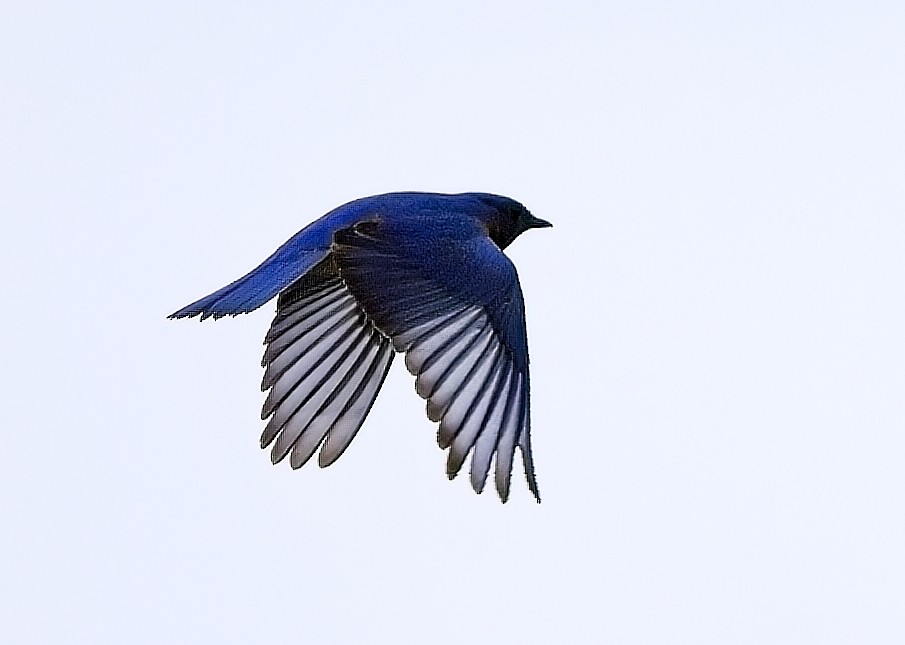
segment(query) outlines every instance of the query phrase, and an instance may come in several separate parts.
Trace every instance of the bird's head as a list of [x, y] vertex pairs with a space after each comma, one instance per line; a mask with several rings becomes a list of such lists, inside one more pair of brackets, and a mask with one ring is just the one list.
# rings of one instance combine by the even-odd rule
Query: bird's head
[[507, 247], [518, 235], [531, 228], [553, 227], [550, 222], [533, 216], [528, 209], [518, 202], [506, 197], [488, 194], [477, 195], [481, 202], [489, 208], [481, 219], [486, 226], [490, 237], [500, 249]]

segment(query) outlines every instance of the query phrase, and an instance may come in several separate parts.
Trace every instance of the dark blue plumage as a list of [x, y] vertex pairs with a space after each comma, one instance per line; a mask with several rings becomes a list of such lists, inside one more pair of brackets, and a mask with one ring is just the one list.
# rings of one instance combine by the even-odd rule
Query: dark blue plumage
[[261, 415], [268, 421], [260, 441], [263, 448], [271, 444], [274, 464], [289, 455], [292, 467], [300, 467], [320, 448], [320, 466], [332, 464], [351, 442], [367, 415], [391, 365], [394, 351], [406, 353], [406, 366], [416, 377], [416, 391], [427, 400], [428, 418], [440, 422], [438, 438], [441, 447], [448, 450], [447, 474], [453, 479], [471, 453], [471, 484], [481, 493], [495, 455], [495, 485], [502, 500], [507, 501], [515, 446], [521, 451], [530, 490], [539, 501], [530, 447], [530, 389], [524, 304], [515, 268], [501, 250], [528, 228], [551, 226], [510, 198], [488, 194], [393, 193], [360, 199], [339, 207], [301, 230], [248, 275], [170, 315], [171, 319], [198, 316], [202, 319], [249, 312], [278, 295], [277, 314], [265, 339], [263, 390], [269, 390]]

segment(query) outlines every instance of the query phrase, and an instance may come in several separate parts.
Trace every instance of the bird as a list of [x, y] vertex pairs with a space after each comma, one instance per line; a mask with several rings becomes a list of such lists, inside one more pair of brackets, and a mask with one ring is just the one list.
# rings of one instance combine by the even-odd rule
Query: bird
[[262, 391], [267, 391], [260, 418], [267, 422], [260, 441], [261, 449], [270, 447], [274, 465], [287, 457], [293, 469], [300, 468], [317, 452], [320, 467], [330, 466], [342, 455], [364, 423], [397, 353], [404, 353], [405, 366], [415, 378], [415, 392], [427, 401], [427, 417], [438, 424], [437, 441], [447, 453], [446, 473], [454, 480], [470, 453], [470, 482], [476, 494], [483, 492], [494, 459], [494, 484], [501, 502], [508, 501], [515, 450], [520, 450], [528, 488], [536, 501], [540, 501], [531, 448], [529, 363], [524, 299], [514, 264], [503, 252], [523, 231], [553, 226], [510, 197], [481, 192], [461, 193], [396, 192], [364, 197], [339, 206], [299, 231], [247, 275], [171, 314], [168, 318], [216, 319], [251, 312], [276, 297], [276, 314], [264, 340]]

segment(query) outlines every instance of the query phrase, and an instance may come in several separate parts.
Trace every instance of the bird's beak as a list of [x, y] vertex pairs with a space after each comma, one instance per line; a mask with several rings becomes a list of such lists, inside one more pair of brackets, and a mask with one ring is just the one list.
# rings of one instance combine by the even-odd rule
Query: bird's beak
[[535, 217], [532, 215], [529, 221], [529, 228], [542, 228], [553, 227], [552, 223], [542, 219]]

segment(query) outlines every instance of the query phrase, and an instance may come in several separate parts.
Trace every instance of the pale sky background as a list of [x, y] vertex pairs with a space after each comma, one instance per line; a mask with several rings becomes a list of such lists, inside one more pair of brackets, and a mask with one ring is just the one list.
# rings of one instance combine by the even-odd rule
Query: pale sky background
[[[340, 643], [897, 644], [905, 638], [905, 2], [475, 2], [435, 3], [11, 2], [0, 8], [0, 207], [2, 211], [2, 447], [0, 451], [0, 643]], [[400, 360], [350, 450], [331, 469], [275, 467], [258, 447], [262, 340], [275, 306], [239, 318], [205, 323], [166, 320], [165, 315], [245, 273], [304, 225], [348, 199], [391, 190], [488, 191], [511, 195], [556, 227], [523, 235], [511, 248], [526, 297], [532, 363], [534, 448], [543, 505], [533, 503], [517, 461], [512, 499], [505, 505], [444, 476], [445, 455]]]

